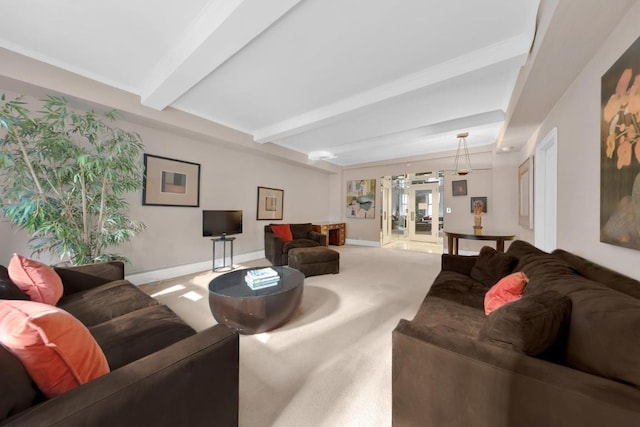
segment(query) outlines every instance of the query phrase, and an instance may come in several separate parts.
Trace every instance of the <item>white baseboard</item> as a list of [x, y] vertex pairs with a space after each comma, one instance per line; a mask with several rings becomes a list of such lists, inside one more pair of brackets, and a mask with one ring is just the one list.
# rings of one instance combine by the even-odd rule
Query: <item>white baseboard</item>
[[[171, 267], [128, 275], [125, 278], [135, 285], [139, 285], [158, 281], [204, 271], [211, 270], [212, 266], [211, 260]], [[234, 263], [250, 261], [258, 259], [265, 258], [264, 250], [242, 254], [234, 256]], [[216, 258], [216, 265], [222, 265], [222, 258]]]
[[345, 243], [347, 244], [363, 246], [374, 247], [381, 247], [380, 242], [374, 241], [360, 240], [350, 239], [346, 239]]

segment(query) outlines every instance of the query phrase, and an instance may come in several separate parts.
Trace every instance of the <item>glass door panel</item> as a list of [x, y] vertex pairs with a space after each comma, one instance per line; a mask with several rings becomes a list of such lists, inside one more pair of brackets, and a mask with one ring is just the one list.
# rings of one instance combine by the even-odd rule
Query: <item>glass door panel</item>
[[439, 199], [440, 197], [437, 182], [432, 184], [423, 184], [411, 186], [409, 190], [410, 211], [409, 216], [409, 230], [410, 240], [430, 242], [438, 242], [439, 228]]

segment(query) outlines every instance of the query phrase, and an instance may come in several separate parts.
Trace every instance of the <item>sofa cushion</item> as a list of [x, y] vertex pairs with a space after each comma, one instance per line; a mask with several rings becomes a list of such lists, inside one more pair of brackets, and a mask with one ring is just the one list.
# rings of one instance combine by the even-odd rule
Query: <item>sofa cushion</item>
[[9, 275], [12, 281], [24, 292], [29, 295], [32, 301], [55, 305], [63, 294], [63, 286], [60, 278], [51, 267], [37, 261], [22, 256], [18, 254], [14, 254], [11, 259], [8, 268]]
[[569, 252], [559, 249], [552, 251], [552, 255], [557, 257], [566, 262], [581, 275], [589, 279], [603, 284], [615, 290], [625, 293], [634, 297], [640, 299], [640, 282], [636, 280], [612, 270], [591, 261]]
[[89, 328], [90, 331], [102, 349], [112, 370], [116, 369], [164, 348], [189, 336], [194, 335], [195, 331], [167, 307], [162, 304], [138, 310]]
[[481, 250], [477, 259], [470, 273], [471, 278], [485, 285], [487, 289], [497, 283], [498, 281], [512, 272], [518, 261], [518, 259], [503, 252], [499, 252], [488, 246], [484, 246]]
[[0, 342], [14, 354], [22, 363], [31, 377], [46, 397], [52, 398], [109, 372], [107, 361], [102, 351], [85, 326], [64, 310], [47, 304], [30, 301], [13, 301], [5, 300], [0, 302]]
[[7, 268], [3, 266], [0, 266], [0, 299], [17, 300], [30, 300], [30, 297], [25, 293], [10, 279]]
[[24, 367], [17, 357], [0, 345], [0, 421], [33, 405], [38, 390], [34, 386], [32, 381]]
[[473, 256], [455, 255], [443, 253], [441, 256], [441, 269], [444, 271], [451, 271], [459, 273], [470, 276], [472, 268], [474, 267], [477, 260], [479, 256]]
[[283, 253], [288, 253], [291, 249], [300, 248], [304, 248], [320, 246], [318, 242], [312, 240], [306, 239], [296, 239], [289, 242], [283, 243]]
[[113, 281], [124, 279], [124, 263], [119, 261], [111, 261], [107, 262], [101, 262], [76, 266], [69, 266], [65, 267], [59, 266], [54, 266], [54, 271], [59, 275], [62, 280], [64, 289], [63, 297], [76, 292], [88, 290]]
[[294, 240], [299, 239], [309, 239], [309, 234], [312, 230], [312, 223], [303, 223], [301, 224], [289, 224]]
[[551, 289], [563, 293], [570, 288], [573, 281], [580, 277], [570, 265], [560, 259], [549, 254], [542, 254], [538, 255], [526, 255], [520, 258], [515, 270], [524, 272], [530, 280], [524, 292], [524, 294], [538, 292]]
[[473, 280], [468, 276], [457, 272], [444, 270], [439, 273], [429, 290], [428, 297], [436, 297], [448, 300], [478, 309], [483, 309], [484, 299], [486, 293], [486, 289], [484, 285]]
[[520, 258], [526, 255], [538, 255], [549, 254], [544, 251], [525, 241], [519, 240], [514, 240], [509, 246], [506, 253], [517, 258]]
[[411, 323], [421, 328], [426, 329], [438, 328], [440, 330], [453, 331], [462, 336], [472, 339], [478, 339], [480, 329], [487, 319], [482, 310], [466, 305], [460, 304], [454, 301], [432, 296], [428, 296], [424, 301]]
[[137, 287], [126, 280], [118, 280], [97, 287], [89, 290], [78, 292], [62, 298], [57, 305], [67, 311], [87, 326], [94, 326], [122, 315], [145, 307], [154, 306], [159, 304], [156, 300], [146, 294]]
[[638, 360], [640, 356], [640, 300], [602, 286], [601, 288], [583, 289], [569, 294], [573, 304], [572, 314], [567, 346], [567, 365], [591, 373], [631, 384], [640, 388], [640, 364]]
[[276, 224], [272, 225], [271, 224], [271, 229], [274, 234], [278, 235], [282, 239], [283, 243], [289, 242], [289, 241], [293, 240], [293, 238], [289, 224], [275, 225]]
[[516, 272], [502, 278], [485, 294], [484, 304], [485, 314], [489, 315], [493, 311], [506, 304], [517, 300], [521, 298], [526, 285], [529, 282], [527, 276], [521, 272]]
[[491, 313], [479, 333], [480, 339], [533, 356], [541, 355], [551, 348], [561, 337], [565, 336], [571, 314], [571, 300], [566, 296], [554, 291], [544, 291], [544, 292], [528, 295], [514, 302], [508, 303]]

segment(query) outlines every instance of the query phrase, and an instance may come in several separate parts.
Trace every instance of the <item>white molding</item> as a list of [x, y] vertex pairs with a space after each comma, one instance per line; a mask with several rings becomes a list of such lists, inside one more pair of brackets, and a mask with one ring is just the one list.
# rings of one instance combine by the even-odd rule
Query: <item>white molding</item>
[[346, 98], [330, 104], [253, 131], [254, 140], [259, 143], [271, 142], [317, 128], [342, 115], [385, 100], [445, 81], [501, 62], [518, 58], [522, 65], [526, 60], [531, 41], [531, 37], [522, 34], [458, 57], [445, 62]]
[[[128, 275], [125, 278], [135, 285], [139, 285], [158, 281], [204, 271], [211, 270], [212, 264], [211, 260], [182, 265]], [[234, 257], [234, 265], [240, 262], [252, 261], [258, 259], [265, 258], [264, 250], [249, 253], [241, 254]], [[222, 265], [222, 258], [216, 258], [216, 265]]]
[[346, 239], [345, 242], [346, 244], [362, 246], [373, 247], [381, 247], [380, 242], [376, 241], [359, 240], [353, 239]]

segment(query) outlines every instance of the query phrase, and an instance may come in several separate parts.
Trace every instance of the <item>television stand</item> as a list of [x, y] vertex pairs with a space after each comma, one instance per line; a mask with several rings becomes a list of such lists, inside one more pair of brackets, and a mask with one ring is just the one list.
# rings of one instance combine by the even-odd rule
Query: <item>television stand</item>
[[[227, 267], [230, 267], [229, 270], [233, 270], [233, 244], [235, 237], [220, 236], [220, 237], [211, 239], [213, 246], [212, 269], [214, 271], [219, 271]], [[215, 258], [216, 248], [216, 242], [223, 242], [223, 251], [222, 266], [216, 268], [215, 265], [216, 256]], [[230, 263], [228, 266], [226, 263], [226, 248], [227, 242], [230, 242]]]

